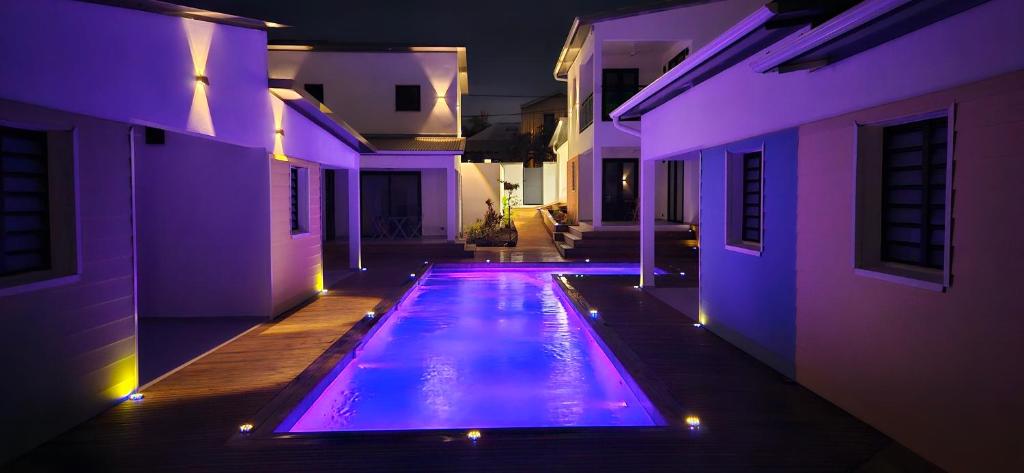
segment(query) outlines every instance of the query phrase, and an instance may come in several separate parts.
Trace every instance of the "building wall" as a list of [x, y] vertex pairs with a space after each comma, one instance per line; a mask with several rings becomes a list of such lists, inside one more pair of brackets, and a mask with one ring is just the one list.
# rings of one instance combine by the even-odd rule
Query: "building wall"
[[[292, 158], [288, 162], [270, 158], [270, 205], [271, 305], [272, 316], [279, 315], [317, 294], [323, 287], [323, 275], [321, 245], [320, 195], [319, 164]], [[308, 231], [294, 236], [291, 232], [290, 203], [290, 169], [294, 166], [308, 169]]]
[[[506, 182], [519, 185], [519, 188], [513, 192], [513, 196], [516, 202], [520, 205], [522, 205], [524, 201], [523, 196], [524, 167], [523, 163], [501, 163], [502, 171], [502, 179]], [[503, 187], [499, 186], [499, 190], [504, 194]]]
[[525, 134], [530, 133], [534, 133], [543, 128], [544, 122], [544, 114], [549, 113], [554, 115], [556, 125], [559, 118], [567, 116], [567, 107], [566, 96], [562, 95], [558, 95], [546, 99], [530, 106], [521, 108], [520, 132]]
[[546, 162], [542, 164], [543, 172], [543, 203], [546, 205], [559, 202], [558, 187], [558, 182], [565, 180], [559, 173], [559, 164], [556, 162]]
[[[453, 52], [345, 52], [305, 51], [269, 51], [269, 69], [271, 78], [295, 78], [297, 90], [305, 83], [320, 83], [324, 85], [325, 104], [354, 128], [363, 134], [459, 134], [457, 111], [459, 97], [457, 53]], [[421, 112], [395, 112], [395, 85], [421, 85]]]
[[[700, 247], [700, 320], [711, 330], [789, 377], [794, 377], [794, 356], [796, 337], [796, 269], [797, 129], [791, 129], [701, 151], [701, 173], [702, 184], [700, 196], [702, 226], [699, 233]], [[726, 188], [726, 153], [762, 147], [764, 185], [762, 252], [758, 255], [742, 253], [726, 248]]]
[[10, 126], [58, 131], [75, 131], [76, 205], [77, 228], [61, 229], [77, 236], [77, 273], [50, 286], [24, 290], [9, 288], [0, 291], [0, 357], [8, 361], [0, 387], [0, 402], [7, 407], [0, 412], [0, 464], [116, 403], [133, 390], [137, 383], [134, 312], [131, 201], [131, 167], [128, 125], [0, 99], [0, 122]]
[[568, 143], [566, 142], [556, 149], [557, 167], [558, 171], [557, 186], [557, 201], [559, 202], [566, 203], [568, 198], [568, 181], [569, 177], [568, 172]]
[[[1024, 71], [999, 77], [811, 123], [800, 128], [799, 193], [797, 237], [797, 380], [949, 471], [1024, 471], [1020, 426], [1024, 418], [1024, 374], [1013, 360], [1024, 359], [1021, 337], [1024, 332], [1024, 302], [1018, 295], [1018, 263], [1024, 260], [1024, 247], [1019, 240], [1019, 178], [1024, 170], [1018, 151], [1024, 148]], [[936, 292], [854, 274], [853, 267], [854, 230], [853, 225], [855, 122], [870, 123], [945, 109], [956, 104], [953, 190], [952, 283], [945, 292]]]
[[136, 130], [136, 197], [139, 309], [140, 316], [179, 317], [270, 316], [269, 190], [267, 154], [262, 148], [247, 148], [183, 134], [165, 133], [165, 145], [145, 144], [143, 129]]
[[[0, 69], [0, 94], [5, 98], [122, 122], [153, 125], [177, 131], [186, 131], [213, 136], [220, 140], [247, 146], [270, 146], [273, 134], [267, 88], [266, 32], [262, 31], [69, 0], [4, 1], [4, 13], [0, 18], [0, 48], [3, 52], [4, 67]], [[194, 79], [199, 72], [209, 78], [209, 86], [202, 85]]]
[[497, 181], [500, 179], [501, 163], [461, 163], [460, 168], [462, 192], [462, 216], [463, 228], [483, 220], [486, 213], [486, 200], [491, 199], [496, 210], [500, 204], [500, 185]]
[[426, 237], [444, 237], [446, 233], [446, 215], [447, 195], [449, 191], [446, 187], [446, 169], [425, 169], [420, 171], [421, 181], [422, 234]]

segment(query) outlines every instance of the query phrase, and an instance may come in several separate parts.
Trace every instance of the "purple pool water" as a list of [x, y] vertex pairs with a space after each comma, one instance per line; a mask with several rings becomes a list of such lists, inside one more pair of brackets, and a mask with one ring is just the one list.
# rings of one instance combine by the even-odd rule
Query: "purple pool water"
[[636, 274], [636, 267], [614, 266], [473, 269], [451, 265], [435, 267], [393, 313], [389, 314], [356, 352], [355, 356], [341, 363], [278, 428], [278, 432], [308, 432], [521, 427], [616, 426], [648, 426], [661, 424], [647, 399], [599, 343], [579, 313], [564, 306], [550, 274]]

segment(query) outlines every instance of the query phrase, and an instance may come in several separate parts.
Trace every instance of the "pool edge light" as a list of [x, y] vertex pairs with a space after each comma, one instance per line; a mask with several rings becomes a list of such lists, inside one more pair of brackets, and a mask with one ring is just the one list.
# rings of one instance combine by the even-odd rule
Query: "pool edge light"
[[474, 429], [473, 430], [469, 430], [466, 435], [466, 436], [469, 440], [475, 444], [482, 436], [480, 430]]
[[140, 401], [144, 399], [144, 394], [139, 392], [134, 392], [130, 394], [129, 393], [128, 399], [134, 401]]
[[686, 416], [685, 421], [686, 424], [690, 430], [699, 430], [701, 426], [701, 422], [699, 417], [692, 415], [688, 415], [690, 416]]
[[239, 426], [239, 432], [243, 434], [245, 434], [249, 433], [253, 430], [254, 426], [253, 424], [249, 423], [244, 423]]

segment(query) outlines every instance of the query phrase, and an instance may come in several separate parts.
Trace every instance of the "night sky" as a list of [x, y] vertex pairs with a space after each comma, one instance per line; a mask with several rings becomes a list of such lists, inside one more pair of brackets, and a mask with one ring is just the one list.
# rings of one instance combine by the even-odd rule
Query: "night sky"
[[470, 94], [464, 98], [463, 113], [465, 118], [483, 111], [491, 115], [490, 122], [518, 121], [519, 104], [540, 96], [565, 90], [565, 84], [552, 79], [552, 70], [574, 17], [629, 6], [650, 4], [654, 0], [547, 0], [489, 1], [343, 0], [180, 0], [176, 2], [201, 8], [287, 24], [290, 28], [270, 31], [271, 39], [295, 39], [371, 43], [412, 43], [420, 45], [461, 45], [467, 47], [470, 84]]

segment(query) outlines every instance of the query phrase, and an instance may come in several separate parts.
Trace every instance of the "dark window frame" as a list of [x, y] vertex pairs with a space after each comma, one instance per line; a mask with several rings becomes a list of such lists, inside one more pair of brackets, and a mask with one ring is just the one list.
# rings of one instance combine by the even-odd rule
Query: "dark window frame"
[[[761, 245], [763, 237], [762, 231], [763, 221], [763, 152], [759, 151], [743, 152], [741, 165], [742, 173], [741, 186], [742, 198], [739, 233], [741, 242]], [[757, 225], [752, 225], [752, 221]]]
[[[399, 84], [395, 86], [395, 111], [400, 112], [418, 112], [422, 111], [422, 92], [420, 84]], [[405, 95], [403, 92], [407, 93], [412, 95]]]
[[[879, 260], [944, 271], [947, 251], [946, 226], [948, 209], [946, 205], [946, 192], [948, 157], [948, 117], [942, 116], [883, 127], [882, 132], [882, 165], [880, 223]], [[917, 152], [918, 164], [893, 164], [899, 154], [905, 156]], [[893, 144], [913, 134], [919, 134], [921, 139], [917, 145], [897, 146]], [[903, 239], [901, 229], [918, 232], [916, 242]], [[912, 214], [916, 221], [910, 221], [892, 216]], [[909, 257], [904, 256], [912, 248], [916, 248], [916, 255]], [[918, 191], [918, 198], [911, 203], [907, 198], [914, 195], [914, 191]], [[900, 191], [902, 199], [895, 199], [894, 194]], [[935, 234], [940, 235], [936, 244]]]
[[663, 67], [663, 73], [667, 72], [685, 60], [689, 56], [690, 52], [690, 48], [686, 47], [670, 59]]
[[[52, 252], [50, 185], [49, 152], [46, 132], [0, 126], [0, 278], [53, 269]], [[20, 152], [6, 149], [5, 143], [10, 138], [38, 140], [39, 153]], [[31, 199], [34, 197], [41, 200], [41, 210], [8, 209], [18, 198]], [[14, 269], [10, 269], [12, 255], [36, 255], [39, 263], [27, 265], [19, 265]], [[33, 238], [39, 243], [35, 248], [11, 249], [14, 234], [29, 240]], [[38, 219], [39, 227], [34, 229], [12, 229], [10, 223], [26, 217], [30, 219]], [[10, 184], [19, 180], [34, 180], [41, 181], [34, 190], [9, 190]], [[12, 170], [16, 160], [31, 161], [38, 167], [35, 172], [28, 169]]]
[[290, 230], [292, 234], [302, 233], [300, 218], [299, 214], [300, 210], [299, 200], [300, 196], [299, 182], [300, 178], [299, 168], [293, 166], [289, 168], [290, 196]]
[[[609, 113], [640, 91], [640, 76], [638, 68], [608, 68], [602, 70], [601, 99], [601, 115], [602, 121], [612, 121]], [[628, 84], [628, 78], [632, 78], [633, 84]]]

